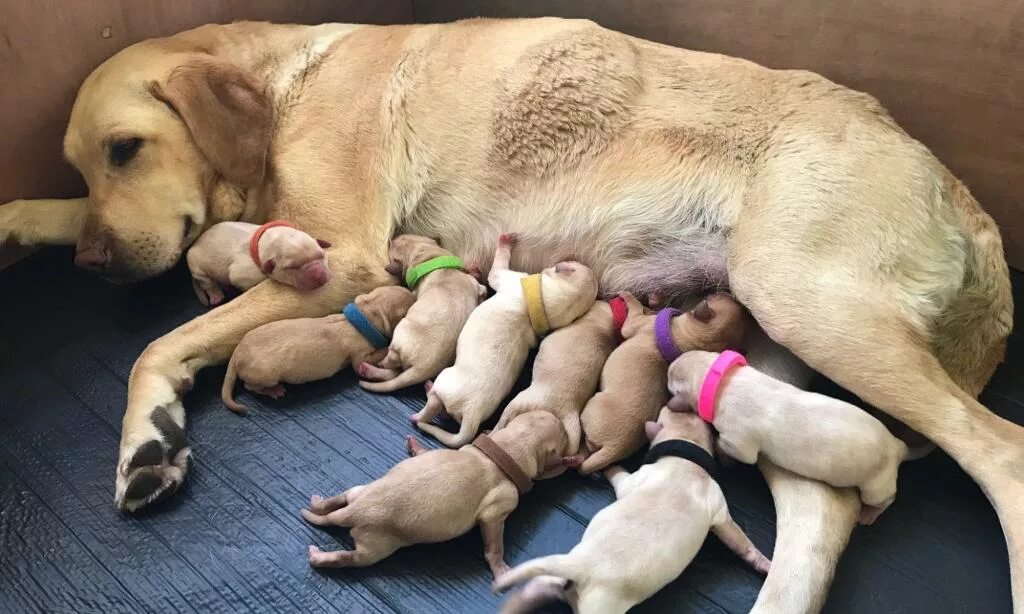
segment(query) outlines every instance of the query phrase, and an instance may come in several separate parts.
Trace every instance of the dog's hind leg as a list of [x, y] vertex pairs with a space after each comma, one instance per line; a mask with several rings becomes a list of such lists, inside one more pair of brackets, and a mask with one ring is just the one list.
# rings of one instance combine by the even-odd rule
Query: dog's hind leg
[[[802, 219], [781, 212], [774, 216], [759, 214], [794, 204], [756, 204], [735, 231], [729, 274], [734, 292], [772, 339], [789, 348], [804, 362], [870, 404], [909, 426], [941, 447], [977, 481], [995, 507], [1008, 544], [1015, 608], [1024, 612], [1024, 428], [995, 415], [957, 385], [935, 355], [932, 327], [937, 311], [958, 302], [957, 293], [976, 285], [971, 278], [988, 276], [995, 282], [1006, 270], [979, 268], [977, 256], [964, 251], [965, 240], [976, 249], [966, 227], [957, 227], [935, 184], [899, 196], [914, 200], [900, 206], [887, 202], [885, 210], [868, 209], [851, 218], [851, 208], [844, 203], [841, 215], [816, 214], [813, 219], [831, 226], [808, 228]], [[860, 237], [871, 242], [873, 250], [843, 242], [841, 237]], [[828, 209], [828, 202], [814, 202], [801, 211]], [[991, 326], [992, 307], [975, 326]], [[994, 288], [989, 296], [991, 303], [1003, 300]], [[857, 203], [860, 208], [872, 207], [866, 196]], [[813, 237], [831, 241], [824, 246], [813, 241]], [[995, 339], [993, 349], [998, 352], [1003, 340]], [[930, 195], [935, 202], [920, 202]]]
[[855, 525], [860, 505], [856, 490], [851, 488], [838, 490], [822, 483], [804, 478], [773, 465], [766, 459], [761, 459], [759, 467], [766, 478], [775, 504], [777, 533], [768, 575], [751, 612], [755, 614], [780, 614], [792, 612], [812, 613], [820, 611], [832, 581], [838, 561], [848, 542], [852, 530]]
[[308, 549], [309, 564], [313, 567], [332, 568], [355, 567], [364, 567], [376, 563], [390, 555], [405, 544], [400, 540], [393, 536], [374, 529], [354, 528], [351, 533], [355, 546], [354, 550], [341, 550], [325, 552], [314, 546], [310, 545]]

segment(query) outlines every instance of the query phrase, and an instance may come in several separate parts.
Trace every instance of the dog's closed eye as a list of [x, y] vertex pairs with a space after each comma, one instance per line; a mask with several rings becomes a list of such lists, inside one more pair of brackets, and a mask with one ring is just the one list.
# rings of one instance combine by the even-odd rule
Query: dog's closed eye
[[115, 167], [122, 167], [134, 158], [142, 144], [142, 138], [132, 137], [113, 142], [109, 147], [108, 158], [111, 165]]

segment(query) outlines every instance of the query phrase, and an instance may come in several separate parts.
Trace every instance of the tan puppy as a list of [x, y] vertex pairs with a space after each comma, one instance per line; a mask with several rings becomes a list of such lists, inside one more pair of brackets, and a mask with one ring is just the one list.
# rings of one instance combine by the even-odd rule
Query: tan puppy
[[[358, 363], [356, 369], [360, 376], [373, 381], [361, 381], [360, 386], [374, 392], [389, 392], [433, 378], [454, 361], [458, 337], [470, 314], [487, 294], [487, 290], [470, 274], [460, 269], [440, 269], [430, 273], [420, 280], [413, 289], [418, 300], [396, 329], [387, 354], [378, 367], [366, 362]], [[435, 239], [414, 235], [399, 235], [390, 242], [388, 271], [404, 280], [409, 270], [432, 259], [453, 254], [439, 246]]]
[[579, 450], [582, 432], [580, 413], [597, 388], [604, 363], [618, 342], [611, 309], [608, 302], [598, 300], [586, 314], [571, 324], [552, 333], [541, 342], [534, 364], [530, 386], [518, 394], [504, 410], [494, 430], [501, 429], [517, 416], [530, 411], [541, 410], [550, 412], [561, 420], [569, 436], [568, 454], [574, 454]]
[[[710, 530], [725, 544], [761, 573], [767, 573], [771, 564], [730, 516], [726, 500], [717, 482], [699, 464], [673, 455], [666, 455], [643, 465], [632, 474], [615, 465], [604, 472], [615, 490], [617, 500], [596, 514], [588, 525], [580, 543], [567, 554], [542, 557], [522, 564], [496, 579], [493, 589], [501, 591], [527, 579], [544, 574], [573, 582], [571, 595], [566, 595], [578, 614], [605, 614], [622, 613], [651, 596], [681, 574], [697, 553]], [[683, 440], [697, 445], [711, 456], [711, 429], [694, 414], [673, 412], [663, 407], [657, 422], [647, 422], [645, 430], [653, 446], [673, 440]], [[515, 611], [526, 612], [550, 594], [552, 577], [527, 587], [517, 601], [524, 607]]]
[[197, 296], [204, 305], [215, 306], [224, 301], [223, 286], [232, 286], [244, 292], [267, 278], [292, 286], [302, 291], [312, 291], [326, 284], [330, 278], [325, 249], [331, 246], [328, 242], [314, 238], [302, 231], [288, 226], [274, 226], [266, 229], [257, 240], [258, 265], [251, 255], [250, 241], [260, 225], [241, 222], [221, 222], [206, 230], [189, 250], [186, 257]]
[[[585, 406], [581, 418], [587, 448], [590, 454], [579, 467], [580, 473], [589, 474], [627, 457], [639, 450], [644, 442], [644, 423], [657, 417], [659, 408], [669, 399], [666, 390], [666, 372], [668, 364], [655, 343], [655, 316], [647, 314], [638, 300], [629, 293], [622, 293], [630, 310], [623, 331], [624, 342], [612, 352], [602, 370], [600, 391]], [[740, 345], [751, 320], [742, 306], [726, 294], [716, 294], [708, 297], [693, 309], [671, 320], [671, 333], [676, 346], [681, 350], [701, 348], [720, 350]]]
[[[526, 360], [529, 350], [537, 345], [539, 338], [534, 330], [521, 282], [528, 275], [508, 269], [515, 235], [503, 234], [499, 238], [488, 280], [496, 294], [472, 312], [458, 340], [456, 363], [442, 372], [428, 392], [426, 406], [412, 418], [417, 427], [450, 447], [465, 445], [473, 438], [482, 422], [492, 415], [501, 401], [510, 391]], [[577, 262], [561, 262], [542, 271], [540, 278], [542, 305], [549, 327], [553, 330], [569, 324], [585, 313], [595, 302], [598, 284], [590, 269]], [[458, 433], [454, 434], [428, 422], [444, 411], [461, 424]]]
[[[402, 547], [420, 543], [437, 543], [456, 538], [479, 524], [483, 536], [486, 560], [496, 578], [509, 569], [503, 558], [503, 532], [505, 519], [517, 506], [522, 493], [511, 475], [476, 444], [465, 446], [457, 450], [425, 450], [409, 436], [409, 450], [413, 457], [398, 464], [383, 477], [368, 484], [354, 487], [337, 496], [326, 499], [314, 496], [308, 509], [301, 510], [303, 517], [314, 525], [350, 527], [356, 549], [324, 552], [313, 546], [309, 546], [309, 561], [313, 567], [362, 567], [376, 563]], [[559, 421], [551, 413], [537, 411], [519, 416], [492, 439], [528, 480], [542, 479], [560, 468], [567, 437]]]
[[[728, 371], [719, 388], [714, 405], [713, 424], [719, 435], [717, 444], [721, 452], [744, 463], [753, 464], [762, 455], [777, 465], [794, 473], [839, 487], [858, 487], [863, 505], [860, 518], [861, 524], [871, 524], [895, 500], [898, 465], [910, 455], [907, 446], [891, 434], [881, 422], [856, 406], [825, 395], [805, 391], [775, 379], [749, 366], [737, 366]], [[705, 376], [719, 353], [696, 351], [685, 353], [670, 366], [667, 386], [674, 395], [669, 404], [675, 411], [688, 411], [695, 408]]]
[[[222, 388], [222, 400], [232, 411], [243, 412], [247, 409], [232, 398], [235, 381], [240, 378], [250, 391], [278, 398], [285, 394], [283, 383], [300, 384], [332, 376], [350, 364], [361, 362], [384, 353], [383, 349], [377, 350], [341, 313], [324, 317], [283, 320], [264, 325], [247, 333], [239, 343], [230, 359]], [[414, 295], [405, 288], [397, 286], [383, 286], [367, 294], [358, 296], [354, 300], [355, 305], [385, 337], [389, 336], [397, 324], [405, 315], [415, 300]]]

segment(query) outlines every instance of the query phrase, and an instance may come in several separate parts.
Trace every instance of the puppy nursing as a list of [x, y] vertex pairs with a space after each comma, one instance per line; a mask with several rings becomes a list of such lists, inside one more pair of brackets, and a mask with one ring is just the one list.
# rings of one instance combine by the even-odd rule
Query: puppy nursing
[[410, 436], [409, 449], [413, 457], [399, 463], [381, 478], [366, 485], [353, 487], [341, 494], [327, 499], [313, 497], [308, 510], [302, 510], [303, 517], [313, 525], [349, 527], [356, 547], [351, 551], [324, 552], [313, 546], [309, 546], [309, 562], [314, 567], [362, 567], [378, 562], [400, 548], [413, 544], [442, 542], [458, 537], [478, 525], [482, 532], [486, 560], [496, 578], [509, 569], [504, 561], [503, 534], [505, 518], [517, 507], [521, 495], [530, 488], [531, 482], [559, 468], [568, 444], [567, 436], [560, 422], [550, 413], [538, 411], [521, 414], [500, 431], [455, 450], [423, 450]]
[[761, 573], [767, 573], [770, 563], [732, 519], [721, 489], [708, 470], [714, 471], [710, 428], [695, 415], [662, 409], [657, 423], [647, 422], [645, 431], [653, 444], [643, 466], [631, 474], [616, 466], [604, 471], [615, 491], [616, 501], [596, 514], [586, 528], [581, 542], [567, 554], [546, 556], [522, 564], [496, 579], [492, 587], [499, 592], [533, 577], [547, 575], [528, 584], [514, 602], [517, 608], [505, 608], [504, 613], [531, 611], [552, 596], [568, 600], [577, 614], [609, 614], [623, 612], [651, 596], [682, 573], [694, 557], [711, 530], [730, 548]]
[[366, 362], [356, 365], [359, 376], [373, 381], [360, 381], [362, 388], [376, 392], [389, 392], [433, 378], [454, 361], [458, 337], [470, 315], [488, 291], [464, 270], [462, 261], [439, 246], [434, 239], [413, 235], [399, 235], [390, 242], [388, 271], [404, 280], [417, 298], [414, 306], [396, 328], [386, 357], [376, 366]]
[[891, 434], [879, 420], [857, 407], [834, 398], [802, 390], [768, 376], [745, 364], [741, 358], [729, 353], [687, 352], [672, 364], [668, 374], [669, 388], [674, 395], [669, 406], [678, 411], [697, 410], [702, 418], [712, 423], [719, 434], [718, 445], [721, 452], [744, 463], [755, 463], [761, 453], [776, 464], [795, 473], [839, 487], [859, 487], [863, 504], [860, 522], [870, 525], [895, 498], [898, 466], [909, 455], [907, 446]]
[[215, 306], [224, 301], [224, 286], [230, 286], [245, 291], [267, 278], [292, 286], [301, 291], [312, 291], [326, 284], [330, 278], [325, 249], [331, 247], [328, 242], [316, 239], [284, 222], [277, 221], [261, 225], [239, 222], [223, 222], [214, 225], [203, 233], [189, 250], [186, 257], [197, 296], [204, 305]]
[[[580, 413], [597, 388], [604, 363], [617, 344], [621, 321], [617, 327], [611, 302], [598, 301], [578, 320], [552, 333], [541, 342], [534, 364], [530, 386], [521, 392], [506, 406], [495, 428], [500, 429], [518, 415], [536, 410], [549, 411], [561, 420], [569, 436], [571, 454], [579, 450], [582, 433]], [[626, 307], [621, 298], [615, 298], [622, 313], [624, 320]]]
[[666, 368], [678, 352], [685, 349], [722, 349], [739, 346], [744, 336], [748, 320], [745, 310], [733, 298], [723, 294], [712, 295], [689, 312], [680, 314], [672, 310], [662, 310], [658, 316], [646, 314], [642, 305], [632, 295], [622, 294], [629, 310], [622, 334], [625, 340], [608, 358], [602, 371], [600, 390], [586, 405], [581, 416], [586, 445], [590, 453], [580, 466], [580, 473], [589, 474], [627, 457], [639, 450], [645, 442], [644, 423], [657, 417], [658, 411], [668, 399], [666, 388]]
[[[511, 389], [521, 370], [529, 352], [547, 332], [567, 325], [585, 313], [594, 303], [597, 291], [596, 279], [590, 269], [577, 262], [561, 262], [535, 276], [509, 270], [514, 235], [501, 235], [487, 281], [496, 294], [472, 311], [458, 339], [455, 364], [440, 373], [428, 392], [426, 406], [412, 418], [416, 426], [450, 447], [465, 445], [473, 438], [483, 421], [490, 417]], [[445, 411], [460, 424], [459, 432], [453, 434], [429, 422]]]
[[276, 321], [257, 328], [244, 335], [230, 358], [222, 388], [222, 400], [232, 411], [243, 412], [247, 409], [232, 397], [235, 381], [242, 378], [248, 390], [277, 398], [285, 394], [282, 384], [299, 384], [330, 377], [350, 364], [358, 364], [384, 353], [388, 337], [413, 304], [414, 296], [407, 289], [396, 286], [385, 286], [358, 297], [342, 313], [319, 318], [304, 318]]

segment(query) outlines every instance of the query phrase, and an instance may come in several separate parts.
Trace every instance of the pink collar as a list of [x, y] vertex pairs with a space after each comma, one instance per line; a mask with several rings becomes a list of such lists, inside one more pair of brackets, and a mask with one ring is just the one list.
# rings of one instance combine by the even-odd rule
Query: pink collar
[[747, 360], [740, 354], [731, 350], [724, 350], [715, 360], [705, 376], [699, 393], [697, 410], [700, 417], [708, 423], [712, 423], [714, 418], [714, 407], [717, 393], [726, 374], [734, 367], [747, 365]]

